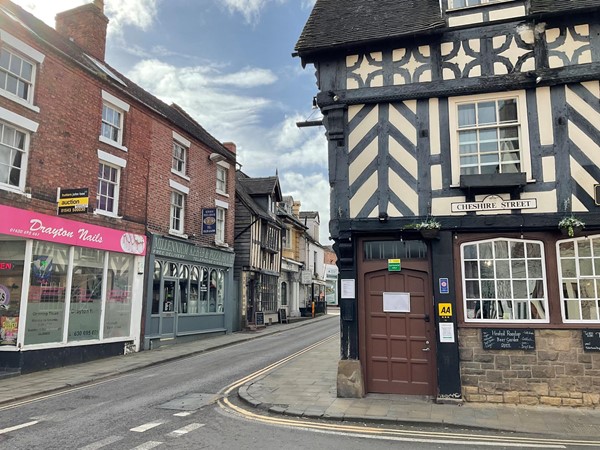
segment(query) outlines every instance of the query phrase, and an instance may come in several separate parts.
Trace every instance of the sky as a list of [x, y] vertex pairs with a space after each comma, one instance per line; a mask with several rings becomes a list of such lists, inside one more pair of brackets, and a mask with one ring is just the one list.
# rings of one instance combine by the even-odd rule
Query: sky
[[[321, 118], [319, 111], [312, 108], [312, 98], [317, 92], [314, 66], [302, 67], [300, 58], [290, 56], [316, 0], [105, 0], [105, 13], [109, 20], [105, 61], [146, 90], [167, 103], [177, 103], [220, 142], [235, 142], [241, 170], [252, 177], [272, 176], [278, 173], [283, 194], [300, 201], [302, 211], [318, 211], [321, 220], [320, 239], [322, 244], [329, 245], [329, 186], [327, 172], [327, 144], [324, 127], [297, 128], [295, 122]], [[89, 3], [93, 0], [11, 0], [54, 28], [56, 13]]]

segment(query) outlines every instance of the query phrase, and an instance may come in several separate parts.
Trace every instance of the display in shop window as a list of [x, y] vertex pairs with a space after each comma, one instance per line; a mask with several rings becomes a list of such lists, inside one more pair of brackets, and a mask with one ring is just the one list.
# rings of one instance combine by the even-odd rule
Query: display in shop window
[[0, 317], [0, 345], [16, 345], [17, 341], [18, 329], [18, 325], [19, 317]]

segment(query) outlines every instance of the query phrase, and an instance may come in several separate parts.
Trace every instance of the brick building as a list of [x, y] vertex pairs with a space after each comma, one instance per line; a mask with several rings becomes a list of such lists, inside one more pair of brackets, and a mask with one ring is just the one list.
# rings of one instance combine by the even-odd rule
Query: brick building
[[[30, 371], [138, 350], [146, 336], [147, 341], [231, 330], [232, 294], [233, 239], [235, 147], [219, 143], [179, 107], [163, 103], [104, 62], [107, 19], [104, 15], [102, 0], [57, 15], [56, 31], [9, 1], [0, 0], [0, 332], [0, 370]], [[202, 302], [215, 304], [201, 314]]]

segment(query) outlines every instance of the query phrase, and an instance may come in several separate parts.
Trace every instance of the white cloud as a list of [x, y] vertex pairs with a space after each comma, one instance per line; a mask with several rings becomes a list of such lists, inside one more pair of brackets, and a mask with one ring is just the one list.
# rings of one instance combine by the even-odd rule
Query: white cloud
[[261, 11], [270, 3], [278, 3], [283, 4], [288, 0], [221, 0], [229, 10], [231, 13], [241, 13], [248, 24], [256, 24], [259, 20]]
[[[153, 24], [157, 14], [158, 0], [105, 0], [105, 13], [110, 20], [108, 27], [108, 33], [121, 34], [123, 26], [132, 26], [146, 30]], [[69, 10], [85, 4], [92, 3], [92, 0], [60, 0], [60, 2], [47, 0], [12, 0], [22, 7], [50, 26], [55, 27], [55, 17], [57, 13]]]

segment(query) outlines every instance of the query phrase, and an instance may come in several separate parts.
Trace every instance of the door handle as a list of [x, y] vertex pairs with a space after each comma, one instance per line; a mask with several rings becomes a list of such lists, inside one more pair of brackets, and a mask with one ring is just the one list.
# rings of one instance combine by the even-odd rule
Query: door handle
[[422, 351], [427, 352], [431, 351], [430, 350], [430, 349], [428, 346], [427, 348], [423, 348]]
[[424, 317], [424, 321], [426, 322], [430, 322], [430, 316], [429, 314], [425, 314]]

